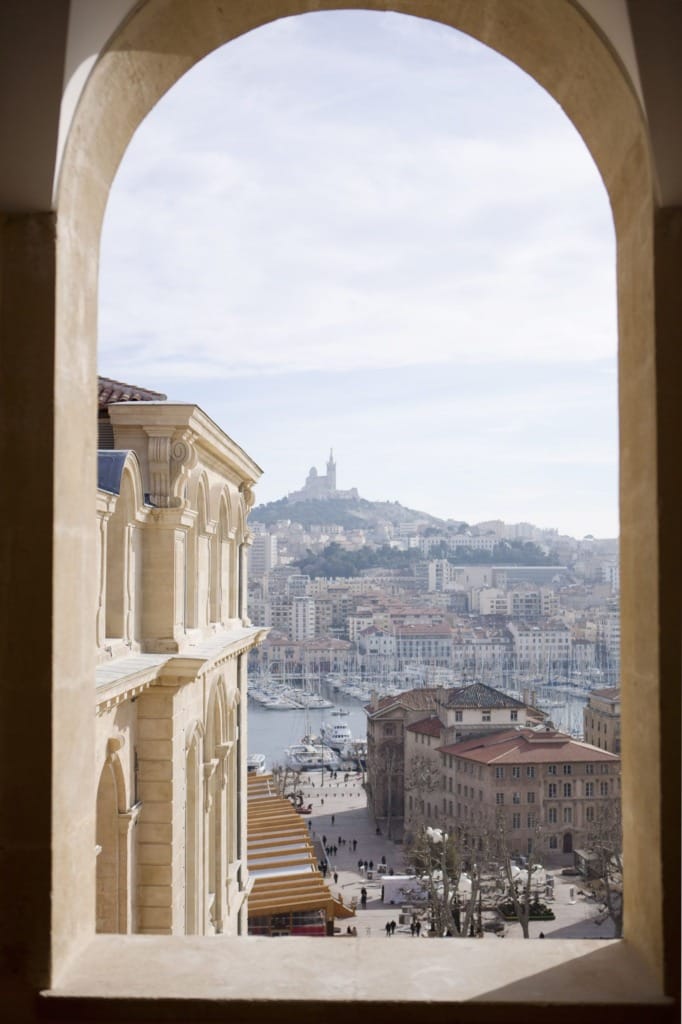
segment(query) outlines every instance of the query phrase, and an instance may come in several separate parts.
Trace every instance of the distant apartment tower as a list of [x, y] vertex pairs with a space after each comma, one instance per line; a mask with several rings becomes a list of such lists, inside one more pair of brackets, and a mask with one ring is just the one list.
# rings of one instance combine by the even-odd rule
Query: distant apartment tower
[[286, 596], [290, 598], [308, 596], [308, 586], [310, 582], [310, 576], [302, 574], [293, 574], [288, 577], [286, 584]]
[[290, 635], [293, 642], [315, 639], [315, 599], [308, 597], [294, 597], [291, 603], [291, 618]]
[[267, 575], [278, 563], [278, 539], [276, 535], [267, 533], [254, 535], [249, 552], [249, 574], [251, 579]]

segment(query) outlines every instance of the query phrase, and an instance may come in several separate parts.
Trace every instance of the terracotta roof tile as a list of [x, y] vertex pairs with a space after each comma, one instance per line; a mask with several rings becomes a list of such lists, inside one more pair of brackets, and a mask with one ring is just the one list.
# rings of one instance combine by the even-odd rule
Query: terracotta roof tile
[[165, 394], [135, 385], [128, 384], [105, 377], [98, 376], [98, 405], [101, 409], [115, 402], [132, 401], [164, 401], [168, 398]]
[[421, 720], [406, 727], [406, 731], [437, 737], [440, 737], [442, 731], [444, 726], [438, 717], [433, 716]]
[[618, 756], [554, 730], [511, 729], [498, 731], [438, 748], [440, 752], [484, 764], [536, 764], [560, 762], [603, 762], [620, 763]]
[[424, 687], [381, 698], [375, 705], [367, 705], [368, 714], [373, 715], [385, 710], [390, 707], [401, 706], [411, 710], [431, 710], [435, 708], [435, 698], [443, 691], [439, 688], [428, 688]]
[[446, 703], [447, 707], [468, 708], [520, 708], [526, 706], [523, 702], [508, 696], [500, 691], [478, 682], [470, 685], [449, 690]]

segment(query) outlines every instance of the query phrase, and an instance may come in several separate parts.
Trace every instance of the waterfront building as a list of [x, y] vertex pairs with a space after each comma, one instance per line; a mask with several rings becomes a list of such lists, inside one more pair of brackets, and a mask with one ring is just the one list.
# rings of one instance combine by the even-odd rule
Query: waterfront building
[[571, 639], [570, 628], [561, 621], [550, 620], [529, 622], [508, 622], [508, 629], [514, 641], [514, 659], [519, 669], [541, 674], [556, 671], [564, 674], [570, 669], [571, 653]]
[[[536, 708], [481, 683], [458, 687], [424, 687], [385, 697], [373, 696], [370, 704], [366, 707], [368, 751], [368, 803], [375, 816], [385, 822], [395, 835], [401, 835], [405, 822], [405, 808], [410, 807], [409, 800], [419, 768], [417, 762], [428, 754], [424, 746], [436, 748], [447, 742], [454, 742], [464, 736], [480, 735], [514, 724], [538, 726], [546, 716]], [[419, 808], [419, 814], [425, 813], [424, 808]], [[410, 818], [408, 824], [415, 825]]]

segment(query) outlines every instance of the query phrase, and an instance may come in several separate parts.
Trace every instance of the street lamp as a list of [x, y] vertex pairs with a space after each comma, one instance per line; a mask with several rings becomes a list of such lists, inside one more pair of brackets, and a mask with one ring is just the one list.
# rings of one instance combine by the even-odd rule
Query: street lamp
[[440, 923], [441, 927], [448, 922], [450, 917], [449, 894], [449, 881], [446, 860], [448, 834], [441, 829], [428, 826], [425, 830], [427, 838], [435, 846], [441, 846], [441, 853], [440, 857], [441, 867], [441, 878], [443, 889], [443, 910]]

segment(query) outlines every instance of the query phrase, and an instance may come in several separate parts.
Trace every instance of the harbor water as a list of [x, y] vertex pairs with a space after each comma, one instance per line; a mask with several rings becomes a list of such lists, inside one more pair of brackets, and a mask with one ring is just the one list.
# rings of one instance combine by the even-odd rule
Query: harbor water
[[366, 716], [363, 705], [358, 700], [339, 698], [334, 705], [350, 712], [340, 717], [332, 714], [333, 709], [315, 710], [270, 710], [249, 700], [247, 724], [248, 734], [248, 755], [263, 753], [266, 759], [266, 767], [269, 771], [276, 765], [284, 763], [285, 748], [300, 742], [307, 732], [319, 737], [321, 724], [329, 726], [341, 723], [348, 725], [354, 739], [366, 740]]

